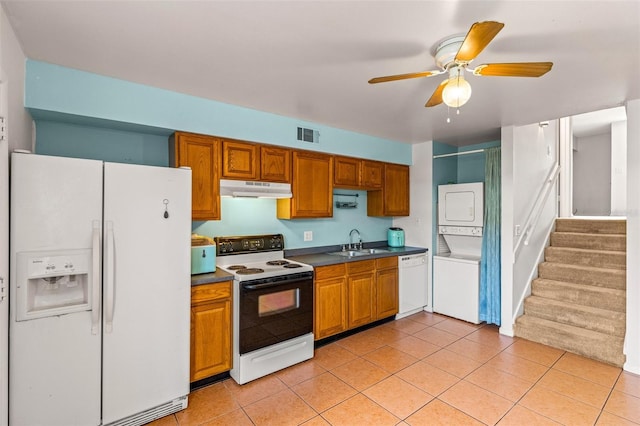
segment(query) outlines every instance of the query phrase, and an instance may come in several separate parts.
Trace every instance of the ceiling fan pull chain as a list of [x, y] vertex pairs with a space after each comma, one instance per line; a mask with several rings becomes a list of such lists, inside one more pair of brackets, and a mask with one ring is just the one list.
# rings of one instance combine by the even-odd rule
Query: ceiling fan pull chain
[[446, 122], [449, 123], [451, 122], [450, 117], [450, 108], [451, 107], [447, 106], [447, 117]]

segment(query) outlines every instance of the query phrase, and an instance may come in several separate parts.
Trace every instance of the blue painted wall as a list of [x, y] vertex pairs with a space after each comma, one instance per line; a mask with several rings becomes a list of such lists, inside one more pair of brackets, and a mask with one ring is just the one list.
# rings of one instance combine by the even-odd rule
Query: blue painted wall
[[[48, 64], [29, 60], [27, 66], [25, 105], [31, 111], [36, 123], [36, 153], [95, 159], [109, 161], [164, 166], [168, 165], [168, 137], [175, 129], [298, 148], [411, 165], [411, 145], [405, 144], [239, 107]], [[348, 243], [349, 231], [356, 227], [365, 242], [386, 240], [386, 229], [392, 225], [392, 218], [376, 218], [366, 216], [367, 191], [350, 191], [340, 190], [335, 192], [359, 194], [357, 209], [334, 209], [334, 218], [307, 220], [277, 220], [275, 200], [222, 198], [222, 221], [193, 222], [193, 231], [209, 236], [246, 235], [266, 233], [284, 233], [287, 249]], [[320, 144], [300, 143], [296, 139], [297, 125], [320, 130]], [[305, 231], [313, 231], [313, 241], [304, 243], [302, 236]]]
[[[354, 209], [339, 209], [334, 207], [333, 218], [327, 219], [297, 220], [280, 220], [276, 218], [276, 201], [268, 199], [239, 199], [223, 197], [221, 204], [222, 221], [193, 222], [193, 231], [204, 235], [217, 236], [250, 235], [269, 233], [281, 233], [285, 235], [285, 243], [287, 248], [297, 248], [332, 245], [349, 243], [349, 231], [356, 228], [360, 231], [363, 242], [379, 241], [386, 240], [386, 231], [392, 224], [392, 218], [383, 218], [367, 217], [366, 212], [366, 191], [339, 190], [334, 191], [340, 193], [358, 194], [358, 207]], [[313, 241], [307, 242], [303, 241], [304, 231], [313, 231]], [[334, 196], [334, 200], [352, 201], [355, 199]]]
[[[179, 130], [264, 143], [411, 165], [411, 145], [330, 127], [314, 123], [165, 90], [37, 61], [28, 60], [26, 64], [25, 89], [25, 105], [36, 120], [61, 121], [74, 121], [81, 124], [99, 125], [103, 120], [109, 128], [122, 128], [132, 131], [134, 125], [141, 126], [141, 132], [151, 133], [148, 128], [169, 131]], [[320, 143], [312, 144], [297, 141], [297, 126], [317, 129], [320, 135]]]
[[36, 120], [36, 153], [40, 154], [103, 160], [111, 162], [139, 164], [158, 166], [168, 166], [168, 136], [81, 125], [71, 123]]

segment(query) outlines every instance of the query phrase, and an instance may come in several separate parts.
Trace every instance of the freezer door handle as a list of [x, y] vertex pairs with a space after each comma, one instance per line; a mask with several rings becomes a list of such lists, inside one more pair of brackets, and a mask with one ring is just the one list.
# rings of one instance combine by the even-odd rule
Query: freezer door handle
[[92, 325], [91, 330], [93, 335], [98, 334], [99, 330], [100, 316], [100, 261], [100, 221], [94, 220], [92, 224], [93, 229], [92, 234], [92, 271], [91, 282], [92, 312], [91, 317]]
[[114, 306], [115, 267], [114, 256], [114, 242], [113, 221], [107, 221], [106, 224], [107, 231], [105, 260], [106, 264], [105, 269], [105, 273], [106, 277], [105, 282], [105, 333], [111, 333], [113, 328]]

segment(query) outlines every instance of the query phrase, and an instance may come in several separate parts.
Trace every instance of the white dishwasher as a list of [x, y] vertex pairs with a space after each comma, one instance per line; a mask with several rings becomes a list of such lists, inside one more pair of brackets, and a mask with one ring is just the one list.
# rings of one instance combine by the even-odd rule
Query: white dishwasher
[[428, 275], [428, 253], [419, 253], [421, 254], [407, 255], [398, 257], [399, 278], [399, 311], [395, 318], [398, 319], [418, 312], [423, 310], [429, 306]]

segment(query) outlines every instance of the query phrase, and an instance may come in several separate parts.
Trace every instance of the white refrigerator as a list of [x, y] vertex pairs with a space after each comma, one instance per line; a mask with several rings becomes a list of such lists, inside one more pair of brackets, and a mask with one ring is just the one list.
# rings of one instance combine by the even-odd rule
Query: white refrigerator
[[10, 251], [12, 272], [10, 276], [9, 423], [13, 425], [72, 425], [143, 424], [186, 407], [189, 390], [191, 181], [191, 169], [153, 167], [13, 152], [11, 161]]

